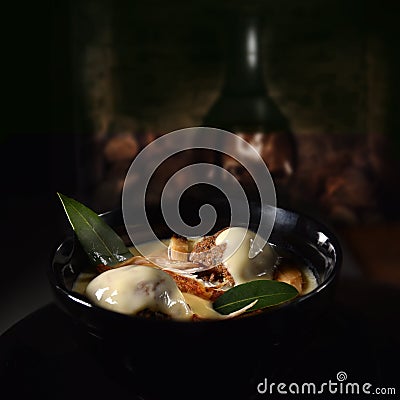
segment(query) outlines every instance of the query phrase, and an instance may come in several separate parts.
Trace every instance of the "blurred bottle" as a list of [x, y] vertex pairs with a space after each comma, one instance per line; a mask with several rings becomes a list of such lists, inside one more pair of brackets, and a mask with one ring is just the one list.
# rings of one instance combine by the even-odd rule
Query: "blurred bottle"
[[[227, 32], [225, 80], [219, 97], [209, 110], [203, 120], [203, 125], [224, 129], [237, 134], [255, 147], [265, 162], [271, 174], [277, 189], [281, 189], [288, 185], [296, 167], [296, 143], [287, 120], [269, 95], [264, 81], [261, 54], [261, 43], [262, 29], [260, 17], [251, 15], [240, 15], [232, 18], [225, 30]], [[237, 161], [226, 155], [220, 155], [217, 162], [236, 177], [249, 195], [256, 189], [248, 173]], [[225, 143], [225, 147], [228, 152], [230, 143]], [[243, 152], [243, 157], [248, 156]]]

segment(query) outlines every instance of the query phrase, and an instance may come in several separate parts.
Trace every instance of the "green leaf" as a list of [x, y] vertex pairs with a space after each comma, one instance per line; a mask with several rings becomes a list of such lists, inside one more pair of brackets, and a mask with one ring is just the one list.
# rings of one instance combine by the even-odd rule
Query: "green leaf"
[[221, 314], [227, 315], [244, 307], [255, 300], [258, 300], [256, 304], [247, 310], [247, 312], [253, 311], [255, 310], [277, 305], [290, 300], [294, 298], [298, 295], [298, 291], [293, 286], [283, 282], [272, 280], [256, 280], [237, 285], [228, 290], [216, 300], [213, 304], [214, 309]]
[[80, 243], [94, 265], [98, 265], [102, 264], [108, 266], [112, 266], [133, 256], [119, 235], [99, 216], [93, 211], [79, 202], [62, 194], [57, 193], [62, 203], [70, 223], [76, 234]]

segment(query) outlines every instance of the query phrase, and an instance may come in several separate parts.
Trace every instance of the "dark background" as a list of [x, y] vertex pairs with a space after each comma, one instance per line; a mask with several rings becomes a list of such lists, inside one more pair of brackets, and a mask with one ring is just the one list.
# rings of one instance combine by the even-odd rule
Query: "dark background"
[[70, 55], [67, 51], [70, 27], [68, 16], [68, 2], [43, 1], [34, 4], [28, 1], [16, 4], [8, 3], [5, 9], [4, 64], [6, 68], [4, 97], [6, 105], [0, 143], [0, 153], [2, 192], [1, 204], [4, 211], [2, 218], [1, 250], [8, 260], [2, 269], [0, 325], [3, 331], [28, 313], [52, 299], [47, 283], [46, 268], [51, 259], [51, 255], [68, 227], [57, 202], [56, 191], [75, 192], [77, 180], [75, 138], [73, 131]]
[[[76, 197], [99, 211], [103, 211], [92, 195], [103, 177], [95, 174], [91, 162], [97, 157], [91, 145], [98, 132], [100, 116], [112, 110], [114, 115], [132, 118], [137, 127], [135, 134], [139, 136], [151, 131], [160, 134], [179, 128], [198, 125], [220, 89], [223, 72], [218, 22], [231, 7], [242, 7], [239, 2], [222, 2], [217, 6], [207, 1], [196, 6], [172, 2], [79, 2], [63, 1], [22, 2], [7, 8], [4, 63], [7, 68], [4, 97], [6, 123], [1, 132], [2, 230], [1, 251], [3, 255], [0, 302], [0, 330], [3, 331], [28, 313], [52, 299], [46, 276], [46, 268], [55, 249], [70, 228], [56, 195], [57, 191]], [[350, 1], [306, 2], [301, 6], [289, 0], [280, 2], [254, 2], [268, 17], [266, 74], [271, 94], [292, 121], [300, 142], [315, 153], [312, 143], [321, 143], [321, 137], [341, 145], [340, 149], [378, 137], [384, 150], [378, 154], [384, 194], [379, 197], [375, 219], [358, 220], [344, 228], [342, 238], [346, 256], [343, 270], [351, 277], [365, 276], [400, 287], [398, 253], [398, 225], [393, 225], [399, 218], [398, 208], [399, 108], [400, 101], [397, 2]], [[366, 64], [362, 62], [370, 53], [361, 51], [363, 43], [377, 43], [375, 75], [368, 81]], [[386, 269], [380, 263], [364, 266], [360, 241], [372, 244], [375, 261], [384, 253]], [[114, 29], [112, 43], [96, 35], [110, 9]], [[113, 49], [118, 59], [108, 70], [96, 70], [108, 57], [95, 54], [105, 46]], [[91, 90], [96, 72], [104, 84], [98, 100]], [[85, 58], [90, 43], [94, 59], [92, 63]], [[324, 163], [324, 154], [319, 154], [318, 162]], [[112, 106], [104, 98], [113, 98]], [[381, 95], [372, 99], [369, 93]], [[360, 231], [367, 233], [360, 240]], [[363, 40], [373, 36], [372, 42]]]

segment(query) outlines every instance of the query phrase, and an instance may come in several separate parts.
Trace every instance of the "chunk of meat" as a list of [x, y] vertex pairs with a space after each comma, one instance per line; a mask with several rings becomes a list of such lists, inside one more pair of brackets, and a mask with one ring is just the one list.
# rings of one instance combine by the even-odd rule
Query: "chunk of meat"
[[302, 274], [299, 268], [293, 265], [289, 264], [285, 264], [278, 266], [274, 276], [275, 280], [289, 284], [295, 287], [300, 294], [302, 292], [303, 280]]
[[174, 234], [171, 238], [170, 241], [168, 248], [168, 255], [169, 259], [179, 261], [188, 261], [190, 252], [189, 247], [189, 241], [185, 237]]
[[210, 286], [206, 286], [204, 281], [179, 274], [173, 271], [168, 270], [164, 270], [164, 272], [170, 275], [174, 280], [181, 292], [188, 293], [192, 294], [207, 300], [214, 301], [226, 291], [218, 287]]
[[[230, 279], [228, 275], [229, 271], [223, 272], [221, 270], [218, 276], [215, 270], [212, 279], [215, 281], [210, 281], [212, 271], [209, 272], [208, 279], [203, 280], [194, 276], [190, 276], [173, 271], [166, 268], [163, 271], [172, 277], [181, 291], [193, 294], [207, 300], [214, 301], [221, 295], [224, 293], [224, 287], [229, 284]], [[127, 265], [141, 265], [150, 266], [156, 268], [160, 268], [158, 265], [141, 256], [135, 256], [130, 259], [123, 262], [112, 267], [102, 265], [96, 266], [99, 273], [105, 272], [105, 271]], [[218, 282], [216, 278], [221, 279], [222, 275], [227, 277], [223, 282]], [[206, 282], [213, 284], [208, 286]], [[165, 262], [169, 262], [166, 258]]]

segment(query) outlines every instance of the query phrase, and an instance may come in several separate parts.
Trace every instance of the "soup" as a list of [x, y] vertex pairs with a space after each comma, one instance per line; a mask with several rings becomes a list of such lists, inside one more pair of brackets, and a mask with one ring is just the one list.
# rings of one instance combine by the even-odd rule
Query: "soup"
[[222, 315], [213, 308], [214, 301], [233, 287], [257, 280], [274, 280], [286, 283], [296, 288], [299, 296], [303, 296], [317, 287], [319, 278], [310, 264], [288, 250], [269, 243], [257, 249], [255, 257], [249, 259], [249, 249], [257, 243], [256, 233], [240, 227], [228, 227], [212, 235], [198, 238], [186, 238], [175, 235], [162, 241], [150, 242], [141, 245], [140, 250], [131, 246], [132, 259], [115, 268], [104, 271], [88, 268], [79, 275], [73, 285], [73, 291], [84, 295], [95, 305], [123, 314], [154, 318], [169, 318], [180, 320], [220, 319], [237, 317], [251, 314], [251, 307], [247, 306], [229, 315]]

